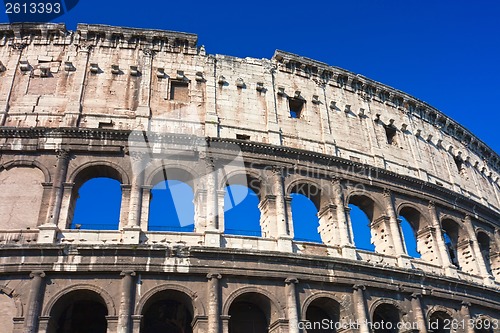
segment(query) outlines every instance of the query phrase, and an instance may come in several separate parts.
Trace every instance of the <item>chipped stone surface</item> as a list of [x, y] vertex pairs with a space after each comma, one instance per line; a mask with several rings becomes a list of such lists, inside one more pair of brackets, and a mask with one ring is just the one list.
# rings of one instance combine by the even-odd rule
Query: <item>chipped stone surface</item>
[[[191, 310], [193, 332], [228, 333], [231, 305], [238, 300], [254, 302], [266, 312], [270, 332], [295, 332], [297, 321], [306, 321], [308, 308], [340, 308], [336, 315], [342, 323], [371, 318], [377, 309], [393, 308], [403, 322], [427, 322], [435, 312], [449, 313], [452, 318], [486, 318], [499, 320], [500, 256], [500, 222], [499, 156], [459, 124], [432, 107], [403, 92], [339, 68], [278, 50], [270, 60], [206, 54], [193, 34], [81, 24], [73, 33], [59, 24], [0, 25], [0, 318], [7, 333], [30, 332], [53, 333], [64, 308], [71, 306], [71, 299], [94, 299], [107, 307], [107, 333], [140, 333], [146, 311], [155, 299], [172, 297], [185, 303]], [[185, 150], [184, 142], [193, 135], [218, 148], [222, 159], [229, 157], [223, 145], [234, 145], [241, 149], [246, 168], [241, 175], [259, 195], [261, 237], [224, 234], [224, 191], [229, 178], [238, 176], [238, 169], [199, 176], [207, 170], [192, 165], [201, 156], [204, 168], [213, 168], [215, 163], [200, 150]], [[195, 212], [194, 233], [148, 231], [150, 190], [162, 176], [163, 169], [193, 187]], [[121, 182], [122, 193], [118, 230], [82, 230], [70, 228], [80, 185], [94, 177], [110, 177]], [[308, 195], [318, 210], [321, 244], [296, 240], [290, 201], [293, 192]], [[142, 151], [132, 151], [128, 140], [132, 129], [161, 128], [171, 141], [167, 147], [150, 143], [152, 157], [168, 150], [175, 158], [167, 162], [155, 160], [138, 175], [133, 168]], [[375, 253], [355, 248], [348, 204], [360, 206], [369, 217]], [[420, 259], [408, 257], [399, 227], [400, 215], [408, 219], [415, 231]], [[444, 231], [454, 240], [457, 265], [453, 263], [443, 239]], [[343, 332], [368, 332], [366, 325]], [[289, 107], [301, 109], [292, 117]]]

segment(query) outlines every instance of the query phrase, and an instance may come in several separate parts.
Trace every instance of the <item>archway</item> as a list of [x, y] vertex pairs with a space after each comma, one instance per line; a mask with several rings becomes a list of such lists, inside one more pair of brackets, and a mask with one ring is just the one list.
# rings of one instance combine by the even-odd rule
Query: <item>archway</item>
[[270, 323], [270, 319], [271, 305], [269, 299], [264, 295], [252, 292], [239, 295], [231, 304], [229, 310], [229, 314], [230, 318], [229, 323], [229, 333], [267, 333]]
[[[307, 333], [336, 333], [336, 326], [339, 321], [340, 317], [340, 306], [338, 302], [330, 298], [322, 297], [316, 299], [308, 306], [306, 311], [307, 329]], [[325, 328], [325, 323], [329, 323], [327, 324]]]
[[96, 292], [88, 290], [76, 290], [62, 296], [54, 305], [51, 310], [49, 328], [48, 333], [107, 333], [107, 322], [106, 317], [108, 314], [108, 310], [104, 301]]
[[450, 329], [451, 325], [452, 317], [447, 313], [443, 311], [435, 311], [429, 318], [429, 327], [428, 332], [431, 333], [450, 333], [451, 331]]
[[493, 275], [491, 261], [491, 244], [489, 236], [484, 232], [481, 231], [477, 233], [477, 239], [478, 243], [488, 274]]
[[452, 219], [446, 219], [442, 221], [443, 237], [444, 241], [451, 263], [456, 267], [460, 269], [459, 254], [458, 256], [457, 245], [459, 241], [459, 237], [460, 227]]
[[374, 333], [395, 333], [399, 332], [398, 325], [400, 321], [400, 314], [399, 310], [394, 304], [384, 303], [377, 306], [373, 314], [372, 324]]
[[294, 235], [294, 240], [322, 243], [321, 236], [318, 229], [320, 225], [319, 221], [318, 212], [320, 208], [320, 199], [321, 195], [320, 190], [316, 185], [305, 183], [301, 183], [294, 186], [290, 191], [291, 203], [290, 202]]
[[120, 210], [122, 198], [121, 183], [122, 185], [122, 177], [119, 171], [108, 165], [94, 165], [81, 170], [74, 179], [75, 184], [72, 191], [70, 208], [69, 209], [69, 219], [68, 224], [71, 229], [112, 230], [118, 230], [120, 219]]
[[372, 239], [371, 226], [370, 228], [371, 220], [373, 215], [374, 205], [372, 201], [365, 197], [355, 196], [349, 202], [349, 214], [351, 225], [354, 245], [358, 249], [375, 252], [375, 245]]
[[192, 301], [189, 296], [179, 291], [173, 290], [164, 290], [155, 294], [147, 301], [142, 310], [143, 317], [141, 327], [140, 333], [156, 333], [160, 332], [179, 333], [192, 333], [193, 310]]
[[154, 176], [151, 182], [152, 188], [150, 192], [150, 197], [148, 219], [148, 231], [193, 232], [195, 227], [194, 223], [195, 209], [194, 203], [193, 176], [187, 171], [176, 168], [160, 169]]

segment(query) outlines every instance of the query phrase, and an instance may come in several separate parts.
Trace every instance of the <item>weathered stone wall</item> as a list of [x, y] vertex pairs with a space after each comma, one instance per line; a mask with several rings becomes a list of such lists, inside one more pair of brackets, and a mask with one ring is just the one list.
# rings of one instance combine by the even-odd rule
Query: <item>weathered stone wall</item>
[[[253, 304], [265, 313], [269, 332], [298, 333], [297, 324], [309, 321], [308, 310], [318, 307], [340, 322], [361, 324], [342, 331], [370, 333], [367, 321], [375, 321], [376, 314], [396, 314], [399, 322], [420, 324], [418, 332], [427, 332], [425, 325], [438, 315], [457, 320], [500, 320], [500, 231], [499, 158], [490, 148], [458, 124], [430, 106], [402, 92], [338, 68], [279, 51], [269, 60], [207, 55], [192, 34], [80, 24], [76, 32], [69, 32], [61, 25], [26, 25], [0, 25], [0, 316], [6, 332], [58, 333], [74, 303], [92, 301], [106, 308], [107, 333], [143, 333], [149, 307], [158, 299], [179, 302], [188, 308], [193, 332], [230, 333], [232, 304]], [[152, 187], [164, 178], [185, 181], [194, 191], [194, 232], [150, 231], [148, 218]], [[90, 230], [71, 226], [80, 187], [88, 180], [98, 177], [115, 178], [121, 185], [120, 215], [117, 230]], [[229, 182], [249, 185], [258, 195], [262, 236], [255, 237], [225, 233], [224, 192]], [[296, 240], [290, 200], [295, 192], [309, 196], [318, 211], [320, 244]], [[369, 217], [374, 253], [356, 248], [348, 205], [357, 204]], [[421, 258], [409, 257], [400, 228], [402, 215], [412, 226]], [[235, 157], [235, 149], [241, 156], [243, 167], [223, 165]], [[455, 332], [474, 333], [473, 327], [465, 325]], [[454, 250], [445, 243], [444, 232], [453, 240]], [[289, 109], [303, 108], [293, 118]]]

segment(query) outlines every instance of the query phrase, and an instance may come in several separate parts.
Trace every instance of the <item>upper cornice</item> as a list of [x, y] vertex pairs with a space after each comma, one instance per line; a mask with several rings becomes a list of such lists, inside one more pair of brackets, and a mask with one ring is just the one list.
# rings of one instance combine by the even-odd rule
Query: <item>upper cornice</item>
[[[434, 107], [404, 92], [379, 82], [341, 68], [329, 65], [325, 63], [280, 50], [276, 50], [271, 60], [277, 64], [278, 70], [304, 77], [314, 79], [325, 84], [338, 87], [359, 94], [364, 100], [374, 100], [393, 107], [419, 118], [454, 138], [480, 157], [484, 163], [496, 171], [500, 173], [500, 156], [484, 142], [463, 126]], [[445, 148], [455, 156], [461, 155], [460, 148], [450, 146]], [[462, 157], [467, 158], [467, 154], [464, 151]]]
[[[460, 142], [468, 149], [479, 157], [480, 161], [468, 160], [474, 166], [479, 168], [481, 163], [488, 167], [481, 169], [487, 176], [492, 169], [500, 174], [500, 156], [484, 142], [463, 126], [432, 106], [404, 92], [358, 74], [308, 58], [277, 50], [271, 60], [276, 64], [278, 70], [284, 72], [312, 79], [323, 84], [338, 87], [360, 95], [362, 99], [377, 101], [419, 118]], [[194, 54], [205, 54], [197, 48], [197, 34], [160, 30], [118, 27], [96, 24], [78, 24], [76, 32], [68, 31], [63, 23], [14, 23], [12, 24], [0, 24], [0, 46], [7, 45], [20, 49], [29, 44], [82, 45], [89, 47], [132, 48], [148, 49], [158, 52], [168, 52]], [[446, 149], [455, 156], [461, 156], [467, 161], [469, 155], [458, 147], [450, 145]]]

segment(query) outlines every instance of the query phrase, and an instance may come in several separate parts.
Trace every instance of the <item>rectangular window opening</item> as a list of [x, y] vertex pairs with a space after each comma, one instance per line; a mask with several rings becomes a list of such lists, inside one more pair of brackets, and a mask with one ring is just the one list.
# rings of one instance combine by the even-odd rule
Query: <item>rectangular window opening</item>
[[236, 134], [236, 139], [243, 140], [250, 140], [250, 136], [249, 135], [241, 134]]
[[188, 102], [189, 100], [189, 95], [188, 82], [178, 81], [173, 80], [175, 81], [171, 81], [170, 92], [170, 100], [174, 100], [184, 102]]
[[393, 145], [397, 145], [396, 138], [397, 129], [395, 128], [391, 126], [384, 126], [386, 134], [387, 139], [387, 143]]
[[290, 117], [293, 118], [300, 118], [301, 113], [303, 109], [305, 102], [303, 99], [297, 98], [289, 98], [288, 101], [290, 113]]

